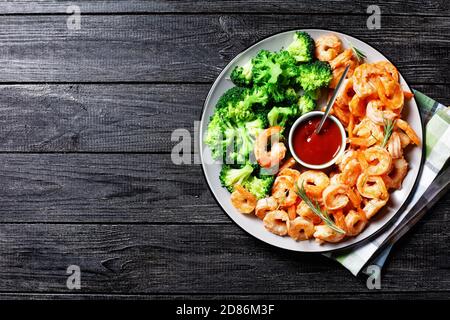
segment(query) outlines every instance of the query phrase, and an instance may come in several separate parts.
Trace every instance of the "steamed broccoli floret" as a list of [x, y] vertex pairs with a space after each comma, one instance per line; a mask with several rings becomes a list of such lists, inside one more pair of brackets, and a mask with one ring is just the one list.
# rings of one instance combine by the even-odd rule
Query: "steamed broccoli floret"
[[319, 99], [320, 93], [320, 89], [316, 89], [316, 90], [309, 91], [305, 91], [304, 94], [305, 95], [309, 96], [310, 97], [314, 100], [317, 101]]
[[224, 134], [223, 122], [219, 112], [215, 112], [214, 116], [211, 116], [207, 131], [205, 137], [205, 143], [210, 147], [211, 153], [213, 158], [217, 160], [222, 159], [225, 151], [226, 151], [226, 144], [224, 144]]
[[292, 88], [289, 88], [285, 90], [284, 96], [284, 100], [283, 102], [288, 105], [291, 105], [297, 102], [298, 98], [298, 96], [296, 90]]
[[255, 176], [253, 176], [248, 179], [244, 181], [244, 186], [247, 190], [253, 194], [259, 199], [261, 199], [269, 195], [270, 195], [272, 186], [274, 181], [274, 176], [268, 176], [263, 176], [259, 178]]
[[252, 64], [253, 82], [258, 85], [263, 85], [268, 83], [273, 84], [277, 83], [279, 77], [282, 71], [280, 64], [275, 61], [275, 54], [266, 50], [261, 50], [252, 60]]
[[273, 107], [269, 112], [267, 117], [269, 122], [270, 127], [271, 126], [278, 126], [285, 127], [287, 122], [292, 117], [296, 115], [295, 109], [288, 107]]
[[298, 108], [301, 114], [304, 114], [314, 110], [315, 109], [317, 105], [316, 102], [310, 95], [306, 94], [301, 97], [300, 98], [298, 102]]
[[251, 60], [242, 66], [236, 66], [232, 71], [230, 76], [231, 80], [236, 86], [241, 87], [247, 87], [251, 85], [252, 81], [252, 68], [253, 66]]
[[223, 165], [220, 174], [220, 179], [222, 186], [227, 188], [229, 192], [233, 192], [235, 184], [243, 185], [246, 180], [250, 177], [253, 171], [253, 166], [249, 164], [245, 164], [242, 168], [233, 168], [228, 165]]
[[280, 52], [275, 53], [275, 60], [280, 66], [282, 70], [281, 74], [278, 80], [279, 85], [286, 86], [290, 83], [292, 79], [296, 78], [299, 74], [298, 66], [294, 58], [289, 52], [285, 50], [281, 50]]
[[330, 66], [328, 63], [320, 61], [314, 61], [316, 62], [304, 64], [299, 66], [300, 75], [297, 79], [302, 88], [306, 91], [310, 91], [318, 89], [318, 88], [328, 86], [332, 78], [332, 71]]
[[292, 55], [297, 62], [311, 62], [314, 57], [314, 48], [315, 46], [314, 41], [308, 33], [300, 31], [295, 33], [293, 42], [287, 47], [287, 51]]

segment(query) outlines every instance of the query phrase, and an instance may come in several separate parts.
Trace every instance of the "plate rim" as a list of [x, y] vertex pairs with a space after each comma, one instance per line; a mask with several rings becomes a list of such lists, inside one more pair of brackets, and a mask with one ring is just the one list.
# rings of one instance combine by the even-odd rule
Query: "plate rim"
[[[291, 33], [297, 31], [302, 31], [307, 32], [311, 31], [332, 32], [357, 39], [373, 49], [383, 56], [386, 60], [392, 63], [390, 58], [383, 53], [374, 46], [362, 40], [355, 36], [339, 31], [331, 29], [313, 28], [293, 28], [273, 33], [266, 36], [252, 43], [233, 57], [222, 69], [213, 82], [210, 87], [207, 95], [204, 100], [200, 118], [200, 122], [198, 131], [199, 151], [199, 155], [203, 177], [214, 200], [218, 206], [230, 220], [247, 234], [265, 244], [280, 249], [300, 253], [332, 253], [342, 251], [361, 246], [381, 233], [398, 220], [400, 212], [408, 205], [418, 185], [419, 179], [421, 177], [424, 165], [425, 139], [425, 134], [423, 118], [417, 103], [413, 97], [419, 116], [422, 135], [421, 134], [422, 142], [420, 152], [419, 168], [411, 189], [405, 200], [389, 220], [385, 222], [383, 226], [366, 237], [345, 245], [345, 243], [337, 248], [332, 248], [320, 250], [297, 250], [292, 248], [288, 248], [271, 243], [260, 238], [250, 232], [233, 219], [229, 213], [222, 206], [217, 198], [209, 181], [206, 175], [204, 158], [202, 144], [203, 146], [203, 139], [202, 135], [205, 110], [215, 88], [219, 82], [219, 78], [222, 78], [227, 68], [253, 47], [270, 38], [278, 36], [287, 33]], [[399, 70], [400, 75], [404, 80], [405, 84], [410, 91], [412, 90], [408, 83]]]

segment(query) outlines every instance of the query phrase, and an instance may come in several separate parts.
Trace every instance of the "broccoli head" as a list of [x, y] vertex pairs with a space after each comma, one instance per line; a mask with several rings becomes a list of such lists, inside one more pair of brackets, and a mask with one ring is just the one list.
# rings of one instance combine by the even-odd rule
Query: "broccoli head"
[[296, 60], [294, 58], [289, 52], [285, 50], [281, 50], [275, 54], [275, 60], [280, 66], [282, 70], [281, 74], [278, 80], [279, 85], [284, 86], [288, 86], [292, 81], [294, 79], [299, 75], [299, 71]]
[[259, 177], [253, 176], [244, 181], [244, 187], [250, 192], [256, 196], [256, 198], [260, 199], [265, 198], [265, 197], [270, 195], [272, 186], [274, 181], [274, 176], [268, 175], [267, 176], [263, 176]]
[[315, 62], [304, 64], [299, 66], [300, 75], [297, 79], [298, 82], [305, 91], [312, 91], [317, 89], [321, 87], [325, 87], [329, 84], [332, 79], [332, 71], [330, 66], [328, 63], [320, 61], [315, 61]]
[[314, 50], [315, 46], [314, 41], [309, 34], [305, 32], [299, 31], [294, 34], [294, 39], [292, 43], [287, 47], [287, 51], [292, 55], [297, 62], [309, 62], [313, 60], [314, 56]]
[[298, 99], [298, 96], [296, 90], [290, 87], [291, 88], [287, 88], [284, 93], [284, 100], [283, 102], [288, 105], [291, 105], [296, 103]]
[[298, 101], [298, 109], [299, 111], [302, 115], [309, 112], [314, 110], [315, 109], [317, 105], [315, 100], [309, 95], [308, 94], [304, 94]]
[[285, 127], [287, 122], [294, 116], [296, 115], [296, 111], [294, 108], [288, 107], [273, 107], [269, 112], [267, 116], [268, 120], [270, 126], [278, 126]]
[[243, 185], [248, 180], [252, 173], [254, 169], [251, 164], [246, 164], [239, 168], [233, 168], [228, 165], [223, 165], [220, 174], [219, 178], [222, 185], [224, 187], [230, 192], [234, 192], [234, 187], [236, 184]]
[[262, 85], [268, 83], [273, 84], [277, 83], [279, 77], [282, 72], [282, 69], [279, 63], [275, 61], [276, 54], [266, 50], [261, 50], [252, 60], [252, 64], [253, 82], [257, 85]]
[[252, 81], [252, 68], [253, 66], [251, 60], [242, 66], [236, 66], [232, 71], [230, 76], [231, 80], [236, 86], [241, 87], [248, 87], [251, 85]]
[[204, 141], [210, 147], [211, 153], [213, 158], [217, 160], [222, 158], [225, 150], [223, 146], [223, 128], [222, 124], [223, 124], [220, 114], [216, 111], [213, 116], [211, 116], [208, 126]]

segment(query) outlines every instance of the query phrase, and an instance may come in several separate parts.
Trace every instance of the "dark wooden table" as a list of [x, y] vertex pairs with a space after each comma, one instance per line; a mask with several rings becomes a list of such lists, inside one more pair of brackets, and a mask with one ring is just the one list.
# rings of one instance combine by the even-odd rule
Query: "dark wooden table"
[[[449, 232], [450, 194], [446, 195], [395, 248], [382, 275], [382, 290], [367, 290], [364, 278], [356, 278], [336, 263], [319, 255], [301, 254], [279, 250], [252, 238], [230, 221], [213, 200], [198, 165], [176, 166], [171, 161], [171, 134], [174, 129], [185, 128], [192, 132], [211, 84], [224, 66], [239, 52], [251, 44], [273, 33], [294, 28], [329, 28], [354, 35], [374, 46], [391, 58], [411, 85], [445, 104], [450, 104], [450, 8], [447, 0], [386, 1], [378, 3], [381, 9], [381, 30], [369, 30], [366, 26], [368, 1], [262, 1], [87, 1], [25, 1], [7, 0], [0, 3], [0, 298], [142, 298], [203, 297], [226, 298], [236, 297], [275, 298], [450, 298]], [[81, 8], [81, 30], [68, 30], [66, 10], [70, 3]], [[68, 265], [78, 265], [81, 270], [81, 290], [69, 290], [66, 286]]]

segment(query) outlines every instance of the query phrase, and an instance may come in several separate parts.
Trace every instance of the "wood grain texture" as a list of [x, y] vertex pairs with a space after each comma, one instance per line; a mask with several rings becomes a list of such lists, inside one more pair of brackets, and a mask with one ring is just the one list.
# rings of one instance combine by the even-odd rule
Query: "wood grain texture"
[[[338, 0], [298, 1], [293, 0], [275, 1], [266, 0], [258, 1], [254, 0], [212, 1], [203, 0], [199, 1], [187, 0], [180, 1], [154, 0], [79, 0], [75, 2], [68, 0], [40, 0], [35, 2], [23, 0], [5, 0], [0, 2], [0, 10], [1, 14], [46, 13], [66, 13], [67, 6], [75, 4], [79, 6], [83, 13], [216, 13], [231, 12], [293, 14], [291, 13], [306, 14], [314, 13], [319, 14], [346, 14], [351, 13], [366, 14], [367, 7], [374, 4], [373, 1], [367, 0], [346, 1]], [[383, 14], [450, 15], [448, 1], [442, 0], [408, 1], [407, 6], [401, 1], [390, 1], [378, 2]]]
[[300, 16], [288, 15], [178, 15], [99, 15], [82, 17], [81, 30], [67, 30], [66, 16], [4, 16], [0, 21], [0, 40], [2, 44], [0, 51], [0, 82], [118, 82], [131, 81], [162, 82], [210, 82], [215, 79], [223, 67], [238, 53], [255, 42], [277, 32], [291, 29], [312, 28], [323, 28], [339, 30], [353, 35], [373, 45], [391, 58], [410, 83], [450, 83], [450, 67], [449, 49], [450, 19], [445, 17], [391, 16], [383, 17], [381, 30], [368, 30], [366, 26], [366, 16], [342, 16], [338, 19], [325, 19], [317, 15]]
[[[74, 293], [66, 288], [66, 268], [73, 264], [80, 266], [82, 290], [78, 293], [163, 294], [250, 294], [302, 294], [326, 292], [339, 298], [339, 293], [369, 293], [363, 278], [355, 278], [336, 263], [322, 256], [295, 253], [274, 248], [251, 237], [234, 225], [82, 225], [52, 224], [0, 224], [0, 279], [0, 292], [5, 293], [11, 292]], [[429, 291], [440, 292], [442, 297], [449, 297], [448, 260], [448, 217], [442, 214], [436, 214], [421, 221], [413, 234], [403, 241], [394, 252], [382, 279], [382, 292], [399, 293], [407, 291], [409, 295], [424, 294]]]
[[113, 223], [229, 223], [230, 221], [216, 204], [208, 189], [199, 165], [179, 166], [172, 164], [170, 155], [120, 154], [19, 154], [0, 154], [0, 178], [2, 182], [0, 189], [0, 222], [42, 222]]
[[[200, 119], [204, 100], [211, 86], [204, 84], [139, 84], [106, 84], [36, 85], [0, 85], [0, 152], [132, 152], [169, 153], [179, 140], [170, 138], [175, 129], [186, 129], [194, 138], [194, 122]], [[413, 87], [442, 103], [450, 105], [450, 87], [446, 85], [414, 85]]]

